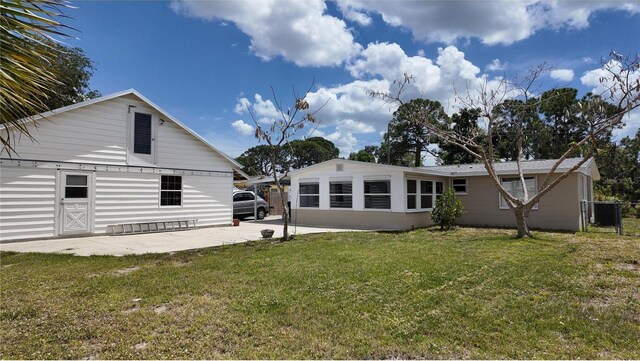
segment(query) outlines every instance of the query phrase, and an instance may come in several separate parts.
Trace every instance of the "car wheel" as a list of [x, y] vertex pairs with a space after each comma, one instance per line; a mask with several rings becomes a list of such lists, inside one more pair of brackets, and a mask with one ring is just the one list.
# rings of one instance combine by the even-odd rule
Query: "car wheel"
[[263, 208], [259, 208], [257, 211], [257, 218], [260, 220], [265, 218], [265, 210]]

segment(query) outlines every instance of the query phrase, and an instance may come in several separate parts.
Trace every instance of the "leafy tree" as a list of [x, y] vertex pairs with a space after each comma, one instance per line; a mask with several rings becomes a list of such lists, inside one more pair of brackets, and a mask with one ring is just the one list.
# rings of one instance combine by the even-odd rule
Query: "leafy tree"
[[376, 157], [379, 152], [379, 147], [371, 145], [367, 145], [362, 149], [357, 152], [352, 152], [347, 159], [364, 162], [376, 163]]
[[455, 193], [453, 189], [447, 189], [441, 196], [436, 199], [435, 206], [431, 215], [431, 219], [435, 224], [440, 225], [440, 230], [449, 230], [455, 228], [456, 223], [456, 219], [460, 217], [464, 212], [464, 207], [459, 199], [455, 198]]
[[[464, 134], [470, 137], [477, 137], [481, 138], [482, 131], [478, 125], [478, 120], [480, 113], [480, 109], [474, 109], [464, 108], [451, 116], [452, 129], [459, 134]], [[467, 152], [454, 144], [444, 141], [438, 140], [440, 150], [438, 154], [441, 163], [445, 165], [458, 164], [465, 164], [477, 162], [475, 158]]]
[[594, 184], [595, 191], [599, 194], [632, 202], [640, 202], [640, 129], [633, 137], [626, 137], [621, 140], [619, 144], [614, 143], [610, 143], [598, 151], [596, 159], [602, 178], [600, 181]]
[[267, 145], [259, 145], [249, 149], [239, 156], [236, 160], [245, 167], [244, 169], [248, 175], [254, 176], [271, 174], [274, 167], [277, 173], [282, 173], [283, 169], [282, 166], [285, 162], [286, 156], [284, 147], [279, 147], [275, 148], [276, 152], [276, 157], [275, 168], [272, 159], [272, 149]]
[[2, 47], [0, 55], [0, 123], [6, 127], [0, 134], [0, 140], [3, 150], [13, 151], [11, 144], [15, 136], [22, 134], [32, 139], [28, 126], [19, 120], [48, 110], [45, 101], [49, 89], [53, 88], [59, 84], [58, 75], [54, 65], [57, 57], [61, 55], [58, 48], [49, 46], [45, 43], [38, 44], [36, 40], [54, 35], [65, 36], [63, 32], [67, 27], [57, 19], [66, 17], [61, 9], [70, 8], [64, 0], [6, 0], [0, 7], [0, 43]]
[[[417, 167], [422, 166], [422, 155], [425, 151], [437, 157], [437, 154], [429, 149], [429, 145], [438, 141], [433, 135], [425, 123], [426, 122], [434, 126], [447, 121], [448, 117], [439, 101], [433, 101], [425, 99], [415, 99], [403, 104], [393, 113], [393, 118], [389, 124], [388, 133], [384, 136], [387, 140], [390, 160], [388, 163], [396, 165], [407, 165]], [[380, 163], [387, 163], [387, 160], [381, 159]], [[412, 161], [412, 164], [407, 164], [408, 160]]]
[[339, 157], [339, 149], [330, 141], [320, 137], [315, 137], [302, 140], [292, 140], [282, 147], [288, 159], [287, 164], [288, 168], [294, 169], [298, 169], [332, 159]]
[[100, 92], [90, 89], [89, 82], [95, 70], [92, 60], [87, 57], [81, 48], [74, 48], [62, 45], [51, 40], [45, 39], [41, 41], [56, 51], [59, 55], [53, 59], [52, 67], [55, 69], [56, 75], [58, 81], [46, 90], [43, 102], [47, 110], [51, 110], [101, 96]]

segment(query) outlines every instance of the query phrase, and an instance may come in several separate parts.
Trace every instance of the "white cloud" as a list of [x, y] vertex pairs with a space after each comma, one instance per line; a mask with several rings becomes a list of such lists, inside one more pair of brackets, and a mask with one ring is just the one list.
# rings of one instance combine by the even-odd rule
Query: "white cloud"
[[372, 125], [361, 122], [355, 121], [351, 119], [344, 119], [336, 128], [339, 132], [358, 133], [364, 133], [362, 134], [370, 133], [374, 133], [376, 129]]
[[368, 76], [379, 77], [383, 79], [387, 87], [386, 91], [394, 92], [393, 81], [404, 79], [404, 73], [413, 77], [411, 85], [405, 89], [404, 98], [409, 99], [421, 97], [440, 101], [449, 113], [454, 112], [455, 90], [463, 91], [469, 88], [475, 90], [483, 79], [479, 74], [481, 70], [465, 58], [465, 54], [453, 46], [438, 49], [438, 57], [434, 60], [419, 56], [408, 56], [398, 44], [392, 43], [370, 43], [360, 56], [346, 66], [347, 70], [356, 78], [364, 78]]
[[[620, 99], [620, 95], [619, 91], [615, 91], [619, 88], [613, 85], [616, 84], [611, 73], [608, 69], [621, 75], [621, 79], [628, 79], [630, 85], [640, 81], [640, 69], [625, 72], [621, 71], [621, 63], [615, 60], [611, 60], [602, 66], [602, 67], [585, 72], [580, 80], [584, 86], [592, 87], [591, 92], [595, 94], [603, 96], [603, 98], [613, 100]], [[610, 89], [614, 89], [614, 93], [611, 94]]]
[[491, 71], [501, 71], [505, 69], [506, 63], [503, 64], [500, 60], [500, 59], [495, 58], [497, 59], [493, 59], [485, 68], [486, 70]]
[[570, 69], [555, 69], [550, 72], [550, 77], [556, 80], [567, 82], [569, 82], [573, 80], [574, 76], [574, 71]]
[[238, 114], [248, 114], [250, 108], [258, 123], [271, 124], [277, 117], [278, 119], [281, 115], [278, 110], [270, 99], [263, 99], [260, 94], [255, 94], [253, 103], [246, 98], [240, 98], [235, 106], [234, 111]]
[[248, 0], [220, 1], [174, 0], [171, 4], [172, 9], [180, 14], [212, 21], [225, 21], [232, 22], [251, 39], [251, 50], [265, 61], [279, 56], [300, 66], [338, 66], [361, 50], [361, 46], [355, 42], [353, 35], [343, 20], [326, 14], [327, 6], [323, 0], [310, 0], [304, 1], [286, 0]]
[[340, 149], [340, 156], [347, 157], [355, 148], [358, 143], [357, 139], [353, 135], [352, 133], [348, 132], [337, 131], [326, 136], [326, 140], [327, 139], [333, 142], [338, 149]]
[[459, 39], [479, 38], [482, 42], [489, 45], [502, 44], [507, 45], [528, 38], [539, 30], [547, 28], [559, 29], [564, 28], [580, 29], [589, 26], [589, 16], [597, 11], [605, 9], [617, 9], [633, 13], [640, 13], [640, 3], [632, 1], [568, 1], [546, 0], [480, 1], [469, 0], [455, 1], [390, 1], [368, 0], [338, 0], [339, 6], [369, 13], [378, 13], [388, 25], [409, 29], [416, 39], [432, 42], [442, 42], [450, 44]]
[[640, 109], [635, 109], [635, 110], [627, 114], [623, 119], [624, 124], [622, 128], [616, 129], [612, 132], [612, 136], [614, 140], [618, 141], [625, 137], [634, 137], [640, 128]]
[[347, 3], [339, 2], [338, 4], [338, 8], [344, 17], [349, 20], [357, 23], [363, 26], [367, 26], [371, 24], [372, 20], [365, 12], [356, 10]]
[[240, 134], [245, 136], [249, 135], [254, 134], [255, 130], [255, 128], [242, 120], [237, 120], [232, 123], [231, 124], [233, 129]]

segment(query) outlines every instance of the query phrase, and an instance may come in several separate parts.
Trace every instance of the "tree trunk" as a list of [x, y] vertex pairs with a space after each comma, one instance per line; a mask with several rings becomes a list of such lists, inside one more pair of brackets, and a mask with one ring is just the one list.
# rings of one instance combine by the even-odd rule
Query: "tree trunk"
[[532, 236], [528, 228], [526, 221], [527, 211], [522, 207], [518, 207], [514, 209], [514, 213], [516, 218], [517, 228], [517, 238], [531, 237]]
[[[282, 208], [283, 210], [283, 241], [287, 241], [289, 239], [288, 232], [288, 220], [289, 210], [287, 206], [287, 199], [285, 196], [284, 187], [280, 186], [279, 181], [277, 185], [280, 195]], [[291, 191], [291, 189], [288, 190]]]

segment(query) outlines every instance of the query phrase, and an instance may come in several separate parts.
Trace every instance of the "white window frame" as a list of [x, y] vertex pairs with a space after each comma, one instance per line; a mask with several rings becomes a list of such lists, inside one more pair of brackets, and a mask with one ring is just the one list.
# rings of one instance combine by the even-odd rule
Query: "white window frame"
[[[467, 195], [468, 193], [468, 179], [466, 178], [452, 178], [451, 183], [451, 187], [454, 191], [456, 196], [457, 195]], [[458, 191], [454, 188], [457, 186], [453, 183], [456, 181], [464, 181], [464, 191]], [[461, 185], [456, 185], [459, 186]]]
[[[345, 209], [343, 210], [349, 209], [353, 209], [353, 180], [339, 180], [335, 179], [337, 180], [330, 180], [329, 183], [329, 208], [332, 209], [338, 209], [336, 210]], [[351, 206], [349, 207], [333, 207], [331, 204], [331, 197], [333, 196], [341, 196], [345, 197], [347, 196], [351, 197]], [[351, 193], [331, 193], [331, 184], [333, 183], [350, 183], [351, 185]]]
[[[182, 208], [184, 205], [184, 199], [183, 195], [184, 185], [184, 177], [181, 175], [163, 174], [165, 175], [160, 175], [159, 184], [159, 195], [158, 204], [161, 209]], [[181, 187], [180, 190], [162, 189], [162, 177], [165, 176], [180, 177], [180, 183]], [[162, 191], [167, 192], [180, 192], [180, 205], [162, 205]]]
[[[363, 201], [364, 202], [363, 207], [366, 210], [382, 210], [382, 211], [391, 209], [391, 179], [363, 179], [363, 194], [364, 194]], [[374, 208], [366, 206], [366, 200], [367, 196], [387, 196], [389, 200], [389, 208]], [[388, 182], [388, 187], [389, 193], [368, 193], [364, 192], [366, 189], [366, 182]]]
[[[405, 209], [410, 212], [417, 211], [419, 210], [418, 206], [419, 204], [418, 200], [419, 192], [419, 181], [418, 179], [410, 178], [406, 178], [405, 187], [406, 185], [405, 200]], [[416, 183], [415, 188], [416, 189], [414, 193], [409, 193], [408, 184], [409, 181], [412, 181]], [[415, 202], [415, 208], [408, 208], [409, 204], [408, 199], [409, 196], [413, 196], [415, 199], [414, 204]]]
[[[432, 211], [436, 201], [437, 197], [441, 196], [444, 192], [444, 180], [423, 179], [419, 178], [407, 177], [405, 181], [416, 181], [416, 193], [408, 193], [408, 185], [405, 194], [405, 208], [407, 212], [417, 212]], [[432, 204], [428, 207], [423, 207], [422, 202], [422, 195], [426, 196], [430, 195], [432, 198]], [[432, 191], [429, 193], [422, 193], [422, 182], [430, 182], [432, 186]], [[408, 208], [408, 196], [416, 196], [416, 208]], [[437, 194], [437, 189], [436, 184], [441, 182], [442, 186], [442, 192]]]
[[[512, 186], [515, 184], [519, 186], [522, 185], [518, 175], [514, 175], [512, 176], [502, 176], [500, 179], [501, 185], [506, 189], [509, 194], [513, 195], [513, 190]], [[528, 185], [528, 195], [530, 199], [536, 195], [538, 192], [537, 176], [525, 176], [525, 183], [529, 180], [533, 180], [533, 189], [529, 189], [530, 187]], [[502, 195], [498, 193], [499, 208], [503, 210], [508, 210], [510, 209], [506, 201]], [[511, 180], [509, 188], [505, 187], [504, 181], [507, 179]], [[539, 203], [536, 203], [532, 208], [532, 210], [537, 210], [539, 207]]]
[[[299, 208], [319, 208], [320, 206], [320, 195], [319, 193], [320, 185], [319, 181], [304, 181], [299, 183], [298, 188], [298, 193], [299, 197], [298, 204]], [[304, 197], [318, 197], [318, 205], [316, 206], [303, 206], [302, 203], [303, 205], [302, 198]], [[318, 188], [318, 192], [317, 194], [307, 193], [302, 193], [301, 190], [303, 185], [316, 185]]]

